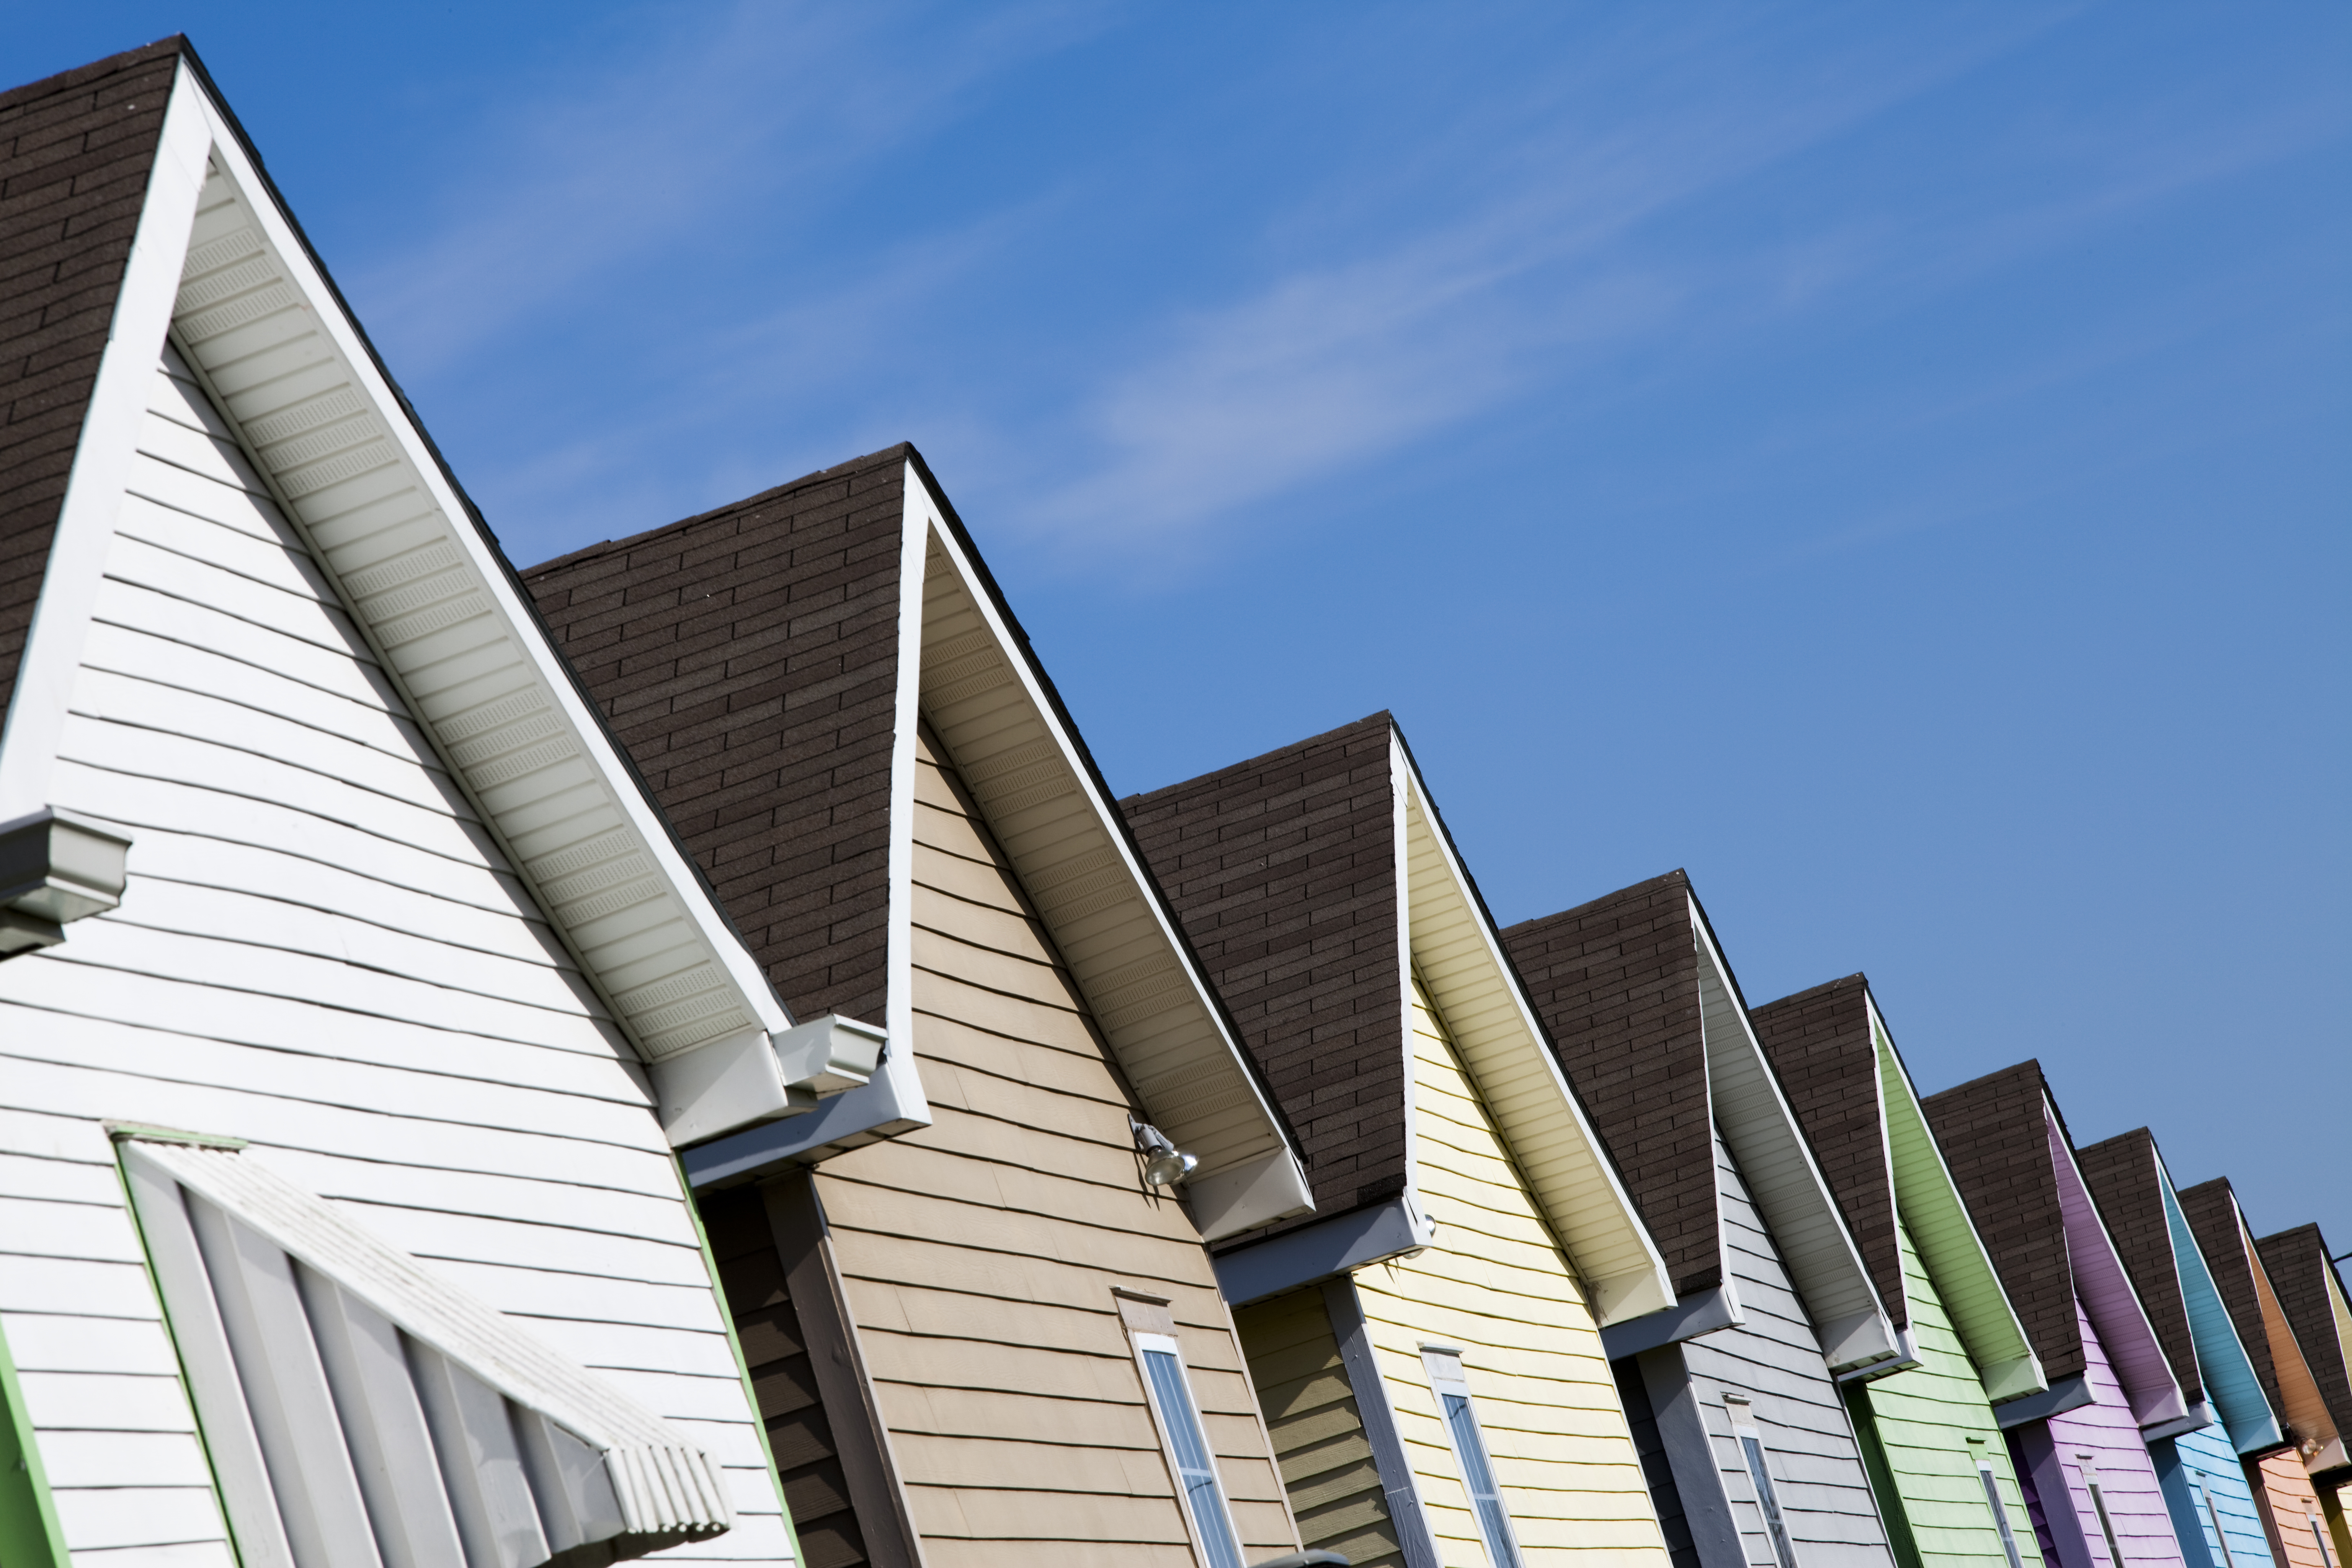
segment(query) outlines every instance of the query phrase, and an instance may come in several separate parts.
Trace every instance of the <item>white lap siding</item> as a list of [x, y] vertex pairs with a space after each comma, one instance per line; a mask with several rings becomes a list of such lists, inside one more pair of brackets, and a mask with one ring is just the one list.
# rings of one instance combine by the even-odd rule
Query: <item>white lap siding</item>
[[662, 1140], [632, 1055], [372, 658], [318, 567], [251, 473], [203, 392], [167, 352], [111, 549], [51, 789], [55, 805], [126, 827], [134, 840], [121, 907], [73, 926], [66, 943], [0, 966], [0, 1311], [78, 1563], [230, 1563], [187, 1404], [100, 1120], [156, 1123], [250, 1139], [254, 1156], [423, 1258], [662, 1415], [728, 1468], [738, 1528], [667, 1556], [787, 1562], [791, 1550], [674, 1162]]
[[1722, 1394], [1725, 1389], [1748, 1395], [1769, 1457], [1767, 1462], [1801, 1568], [1891, 1568], [1892, 1561], [1850, 1424], [1806, 1314], [1718, 1131], [1713, 1142], [1727, 1261], [1745, 1318], [1743, 1325], [1700, 1337], [1683, 1346], [1749, 1563], [1769, 1568], [1776, 1562], [1740, 1447], [1733, 1437]]

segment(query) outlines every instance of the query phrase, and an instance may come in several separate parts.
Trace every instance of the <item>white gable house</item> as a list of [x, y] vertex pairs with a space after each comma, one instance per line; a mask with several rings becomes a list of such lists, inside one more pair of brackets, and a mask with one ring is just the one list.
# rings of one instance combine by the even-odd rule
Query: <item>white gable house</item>
[[533, 609], [333, 289], [192, 52], [177, 38], [0, 96], [0, 1557], [23, 1562], [308, 1568], [531, 1568], [646, 1555], [789, 1563], [795, 1547], [673, 1144], [811, 1107], [875, 1069], [872, 1033], [792, 1020], [548, 643]]

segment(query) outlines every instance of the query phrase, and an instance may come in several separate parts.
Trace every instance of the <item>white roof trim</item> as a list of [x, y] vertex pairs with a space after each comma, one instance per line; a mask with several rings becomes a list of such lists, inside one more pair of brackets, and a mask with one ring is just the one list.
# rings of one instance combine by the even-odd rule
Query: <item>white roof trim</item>
[[[546, 1416], [601, 1454], [629, 1534], [700, 1538], [730, 1529], [734, 1517], [718, 1466], [666, 1422], [542, 1343], [503, 1314], [454, 1287], [249, 1155], [236, 1150], [133, 1138], [123, 1143], [135, 1179], [143, 1166], [207, 1199], [515, 1404]], [[152, 1230], [159, 1216], [142, 1206], [142, 1216]]]
[[1400, 924], [1408, 928], [1411, 959], [1541, 1208], [1590, 1293], [1596, 1320], [1603, 1327], [1671, 1306], [1677, 1300], [1665, 1265], [1578, 1101], [1464, 872], [1401, 739], [1391, 731], [1391, 773], [1404, 803], [1410, 878]]
[[1739, 1168], [1750, 1195], [1762, 1212], [1775, 1246], [1816, 1327], [1832, 1371], [1878, 1361], [1899, 1352], [1895, 1334], [1862, 1257], [1733, 988], [1728, 973], [1695, 898], [1689, 910], [1698, 957], [1711, 1112]]
[[[200, 92], [215, 180], [231, 191], [258, 244], [205, 233], [217, 224], [200, 216], [174, 329], [291, 522], [303, 532], [385, 668], [641, 1055], [652, 1060], [756, 1027], [778, 1034], [793, 1021], [679, 847], [544, 634], [490, 539], [478, 527], [234, 133], [221, 106]], [[171, 311], [183, 278], [153, 268], [136, 281]], [[268, 374], [230, 386], [219, 375], [272, 354]], [[289, 402], [282, 432], [252, 412], [271, 398]], [[189, 205], [216, 215], [215, 196]]]
[[[928, 542], [922, 601], [925, 643], [920, 668], [901, 667], [901, 701], [908, 686], [920, 685], [922, 713], [940, 739], [1049, 931], [1103, 1037], [1154, 1124], [1201, 1163], [1185, 1186], [1194, 1216], [1207, 1240], [1235, 1235], [1314, 1208], [1309, 1185], [1276, 1112], [1129, 839], [1115, 805], [1094, 786], [1090, 771], [917, 465], [907, 464], [907, 528]], [[969, 649], [932, 647], [932, 620], [939, 615], [971, 616], [984, 628], [984, 640]]]
[[2138, 1424], [2145, 1427], [2179, 1419], [2188, 1414], [2188, 1404], [2164, 1349], [2075, 1160], [2054, 1104], [2046, 1092], [2041, 1099], [2045, 1137], [2060, 1192], [2062, 1216], [2074, 1291], [2098, 1336]]
[[156, 363], [163, 345], [213, 138], [212, 125], [196, 79], [183, 64], [174, 79], [145, 196], [69, 474], [39, 595], [0, 739], [0, 821], [10, 821], [50, 805], [49, 785], [85, 640], [146, 411]]

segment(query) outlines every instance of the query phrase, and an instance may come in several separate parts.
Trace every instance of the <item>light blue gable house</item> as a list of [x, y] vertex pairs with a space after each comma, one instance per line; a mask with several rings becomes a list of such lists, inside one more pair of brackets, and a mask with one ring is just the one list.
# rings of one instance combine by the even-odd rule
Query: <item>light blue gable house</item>
[[2078, 1163], [2192, 1409], [2200, 1399], [2213, 1418], [2209, 1425], [2148, 1445], [2188, 1568], [2268, 1568], [2274, 1563], [2243, 1464], [2288, 1444], [2195, 1240], [2152, 1136], [2144, 1127], [2077, 1151]]

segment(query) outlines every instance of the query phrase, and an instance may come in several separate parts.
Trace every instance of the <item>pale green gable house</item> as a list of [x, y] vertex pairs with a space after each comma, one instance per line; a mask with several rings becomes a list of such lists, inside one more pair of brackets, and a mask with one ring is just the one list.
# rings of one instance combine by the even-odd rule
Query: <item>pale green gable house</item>
[[1918, 1100], [1862, 975], [1856, 974], [1759, 1008], [1751, 1016], [1896, 1327], [1904, 1354], [1890, 1372], [1881, 1364], [1847, 1376], [1843, 1387], [1896, 1560], [1902, 1568], [2037, 1568], [2042, 1562], [1993, 1406], [2045, 1393], [2042, 1373], [1921, 1115]]

